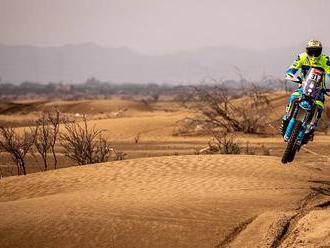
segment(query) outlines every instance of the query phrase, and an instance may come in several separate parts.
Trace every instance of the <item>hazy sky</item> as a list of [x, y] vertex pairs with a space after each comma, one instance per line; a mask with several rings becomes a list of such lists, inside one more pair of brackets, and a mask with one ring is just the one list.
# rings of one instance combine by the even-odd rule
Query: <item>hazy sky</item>
[[110, 47], [128, 47], [145, 53], [154, 54], [212, 46], [224, 46], [229, 45], [244, 48], [263, 49], [301, 44], [312, 37], [316, 37], [322, 40], [325, 46], [330, 46], [330, 15], [330, 1], [326, 0], [166, 0], [0, 0], [0, 42], [11, 45], [22, 44], [49, 46], [79, 43], [91, 42]]

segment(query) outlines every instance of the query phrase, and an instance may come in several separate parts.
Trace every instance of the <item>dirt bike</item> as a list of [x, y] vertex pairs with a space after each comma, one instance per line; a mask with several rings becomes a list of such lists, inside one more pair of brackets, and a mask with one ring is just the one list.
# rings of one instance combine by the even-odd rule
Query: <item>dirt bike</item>
[[294, 159], [296, 154], [300, 149], [302, 145], [307, 144], [316, 127], [318, 119], [318, 115], [321, 107], [315, 102], [321, 98], [322, 94], [328, 95], [329, 90], [326, 90], [322, 87], [325, 79], [325, 74], [323, 68], [316, 68], [312, 67], [306, 75], [305, 79], [303, 81], [300, 77], [296, 77], [293, 75], [287, 75], [286, 79], [301, 85], [302, 93], [299, 97], [293, 99], [287, 112], [287, 120], [289, 120], [284, 135], [284, 140], [288, 143], [282, 157], [282, 163], [292, 162]]

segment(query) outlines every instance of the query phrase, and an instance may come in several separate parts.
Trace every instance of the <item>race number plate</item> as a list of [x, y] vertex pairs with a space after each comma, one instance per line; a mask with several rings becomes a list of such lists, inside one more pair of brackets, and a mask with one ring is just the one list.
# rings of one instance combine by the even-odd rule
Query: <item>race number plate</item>
[[312, 69], [312, 70], [309, 74], [308, 79], [315, 80], [313, 81], [319, 82], [321, 80], [322, 76], [322, 72], [316, 69]]

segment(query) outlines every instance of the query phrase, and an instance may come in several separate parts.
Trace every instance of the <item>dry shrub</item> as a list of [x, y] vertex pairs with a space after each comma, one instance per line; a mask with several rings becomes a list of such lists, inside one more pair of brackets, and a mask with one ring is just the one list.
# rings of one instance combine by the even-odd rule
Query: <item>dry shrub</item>
[[23, 130], [22, 134], [20, 134], [11, 127], [0, 127], [0, 151], [9, 153], [13, 162], [17, 165], [17, 175], [26, 175], [26, 171], [25, 160], [27, 154], [30, 150], [34, 143], [34, 132], [30, 130]]
[[60, 111], [56, 108], [52, 109], [54, 110], [48, 112], [47, 115], [48, 120], [51, 130], [52, 139], [51, 146], [51, 150], [53, 155], [54, 163], [54, 169], [57, 169], [57, 160], [55, 148], [58, 139], [60, 123], [61, 123], [65, 120], [61, 117]]
[[219, 131], [215, 131], [213, 130], [211, 134], [212, 136], [212, 142], [208, 142], [208, 147], [202, 149], [195, 153], [198, 154], [213, 154], [217, 153], [224, 154], [240, 154], [241, 152], [241, 148], [239, 143], [234, 136], [234, 135], [227, 132]]
[[241, 149], [239, 143], [233, 135], [226, 132], [213, 131], [212, 133], [213, 139], [213, 144], [217, 147], [219, 152], [222, 154], [239, 154], [241, 153]]
[[59, 130], [59, 126], [61, 122], [60, 112], [56, 109], [53, 109], [47, 112], [42, 112], [41, 117], [37, 120], [35, 130], [34, 128], [35, 134], [34, 145], [37, 151], [41, 157], [43, 161], [44, 165], [44, 170], [47, 171], [48, 169], [48, 164], [47, 155], [50, 151], [52, 153], [54, 161], [54, 169], [58, 168], [57, 167], [57, 159], [56, 154], [55, 147], [58, 137]]
[[113, 151], [115, 154], [115, 158], [113, 159], [117, 161], [120, 160], [125, 160], [125, 159], [128, 154], [124, 152], [120, 151], [116, 151], [114, 148]]
[[270, 102], [264, 89], [255, 85], [251, 85], [250, 88], [244, 91], [244, 98], [233, 100], [238, 97], [228, 88], [223, 85], [218, 85], [216, 86], [207, 86], [193, 87], [194, 91], [192, 91], [191, 95], [184, 99], [189, 99], [189, 103], [185, 102], [185, 106], [191, 110], [194, 110], [198, 115], [192, 119], [206, 130], [215, 129], [219, 128], [227, 132], [259, 133], [264, 131], [267, 124], [267, 117], [271, 109]]
[[113, 149], [110, 144], [108, 140], [102, 136], [103, 130], [96, 129], [95, 126], [93, 128], [89, 128], [87, 123], [87, 119], [84, 115], [82, 124], [80, 124], [75, 121], [68, 121], [64, 124], [65, 132], [60, 133], [60, 142], [64, 149], [64, 155], [76, 162], [79, 165], [84, 165], [88, 164], [99, 163], [109, 161]]

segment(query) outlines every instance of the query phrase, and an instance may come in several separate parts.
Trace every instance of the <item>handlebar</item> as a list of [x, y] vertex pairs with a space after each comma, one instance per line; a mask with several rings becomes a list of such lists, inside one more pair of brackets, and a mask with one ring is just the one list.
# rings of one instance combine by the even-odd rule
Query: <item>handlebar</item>
[[301, 84], [302, 82], [302, 78], [299, 76], [296, 77], [295, 75], [289, 73], [285, 75], [287, 76], [286, 77], [285, 80], [289, 80], [295, 83]]
[[[286, 73], [286, 77], [285, 80], [289, 80], [295, 83], [302, 84], [302, 80], [303, 81], [301, 77], [299, 76], [296, 77], [295, 75], [288, 73], [287, 75]], [[329, 98], [330, 96], [330, 88], [328, 89], [324, 89], [324, 94], [328, 96]]]

